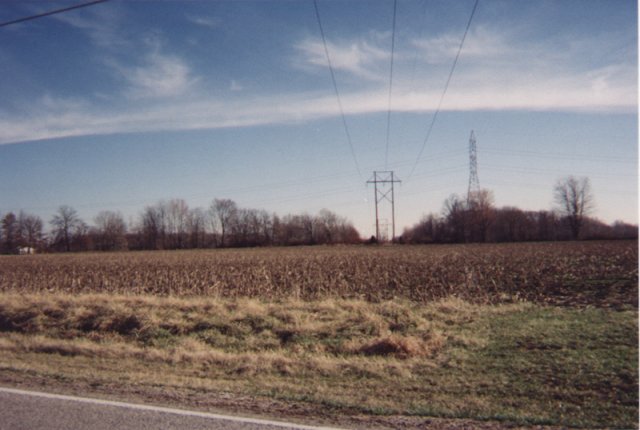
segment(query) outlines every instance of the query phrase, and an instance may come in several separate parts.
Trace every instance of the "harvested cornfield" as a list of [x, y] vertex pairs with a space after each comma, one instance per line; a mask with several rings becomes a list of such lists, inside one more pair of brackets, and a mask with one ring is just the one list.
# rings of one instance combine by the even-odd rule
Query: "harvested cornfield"
[[638, 251], [637, 241], [587, 242], [426, 246], [368, 246], [273, 248], [227, 250], [36, 255], [35, 256], [0, 256], [0, 291], [38, 293], [42, 292], [71, 294], [100, 293], [188, 297], [197, 296], [229, 298], [260, 298], [266, 300], [296, 299], [313, 300], [332, 298], [362, 299], [373, 302], [397, 298], [420, 302], [427, 302], [451, 296], [478, 303], [497, 303], [523, 300], [550, 304], [616, 307], [637, 305]]

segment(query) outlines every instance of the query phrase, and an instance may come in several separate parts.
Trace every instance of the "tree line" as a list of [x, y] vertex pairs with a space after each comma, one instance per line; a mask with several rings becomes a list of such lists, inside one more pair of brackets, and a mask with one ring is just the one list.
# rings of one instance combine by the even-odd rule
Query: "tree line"
[[515, 207], [495, 208], [491, 191], [484, 189], [468, 193], [466, 198], [453, 194], [444, 202], [441, 214], [427, 214], [414, 226], [406, 229], [398, 241], [404, 243], [451, 243], [496, 242], [545, 241], [590, 239], [633, 239], [638, 237], [638, 226], [617, 221], [609, 225], [589, 216], [594, 207], [594, 199], [588, 178], [578, 178], [571, 176], [558, 181], [554, 188], [555, 210], [525, 211]]
[[309, 245], [320, 244], [348, 244], [361, 242], [359, 233], [347, 219], [325, 209], [314, 215], [304, 213], [281, 216], [263, 210], [241, 208], [231, 199], [215, 199], [208, 208], [190, 208], [183, 199], [173, 199], [146, 206], [134, 222], [127, 223], [121, 213], [112, 211], [103, 211], [95, 215], [92, 226], [82, 220], [75, 209], [69, 206], [61, 206], [49, 221], [50, 231], [45, 233], [43, 220], [39, 217], [22, 211], [17, 215], [11, 212], [2, 217], [0, 232], [0, 253], [15, 253], [36, 251], [58, 252], [140, 250], [161, 250], [236, 247]]
[[[280, 216], [264, 210], [241, 208], [231, 199], [214, 199], [208, 208], [190, 208], [183, 199], [173, 199], [146, 206], [136, 219], [127, 223], [120, 212], [103, 211], [94, 217], [92, 225], [87, 224], [71, 206], [61, 206], [49, 221], [50, 231], [45, 233], [45, 224], [40, 217], [20, 211], [17, 215], [11, 212], [1, 217], [0, 236], [0, 253], [15, 253], [37, 251], [59, 252], [84, 251], [159, 250], [237, 247], [312, 245], [319, 244], [354, 244], [363, 242], [358, 232], [347, 219], [323, 208], [317, 215], [299, 214]], [[559, 180], [554, 189], [555, 210], [525, 211], [515, 207], [495, 208], [492, 192], [484, 189], [469, 193], [464, 197], [453, 194], [444, 202], [441, 214], [426, 214], [415, 226], [406, 229], [395, 241], [399, 243], [453, 243], [543, 241], [589, 239], [629, 239], [638, 237], [638, 227], [619, 221], [609, 225], [589, 216], [595, 205], [588, 178], [570, 177]]]

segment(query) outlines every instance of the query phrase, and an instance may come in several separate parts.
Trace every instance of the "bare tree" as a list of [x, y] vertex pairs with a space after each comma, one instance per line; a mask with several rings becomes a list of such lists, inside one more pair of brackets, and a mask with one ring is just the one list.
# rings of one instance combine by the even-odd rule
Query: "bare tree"
[[442, 218], [434, 214], [429, 214], [423, 216], [419, 222], [413, 226], [405, 229], [400, 239], [402, 242], [409, 243], [435, 243], [443, 241], [443, 230], [444, 222]]
[[166, 203], [160, 201], [158, 204], [146, 207], [141, 215], [141, 219], [140, 224], [143, 237], [144, 245], [147, 249], [164, 249], [166, 245], [167, 225]]
[[316, 238], [314, 243], [334, 244], [337, 243], [356, 243], [360, 242], [360, 237], [357, 231], [347, 219], [332, 212], [326, 209], [322, 209], [316, 217], [314, 223], [315, 227], [314, 234]]
[[286, 226], [282, 218], [275, 213], [272, 218], [271, 232], [271, 236], [272, 244], [279, 245], [284, 245], [286, 241], [285, 240], [285, 235], [284, 231]]
[[557, 214], [551, 211], [538, 211], [535, 215], [536, 227], [537, 225], [536, 236], [537, 240], [557, 240], [558, 236], [558, 219]]
[[230, 243], [234, 246], [250, 246], [252, 231], [252, 225], [253, 227], [252, 218], [253, 218], [251, 209], [240, 208], [236, 211], [236, 215], [234, 221], [231, 225], [230, 231], [232, 232]]
[[300, 215], [298, 220], [302, 231], [304, 239], [303, 240], [305, 244], [309, 245], [317, 243], [318, 239], [318, 220], [306, 213]]
[[170, 248], [175, 249], [180, 249], [186, 246], [189, 212], [188, 204], [182, 199], [173, 199], [165, 204], [167, 217], [166, 216], [168, 235], [169, 233]]
[[187, 228], [189, 236], [189, 246], [192, 248], [198, 248], [205, 247], [206, 243], [206, 216], [204, 211], [200, 208], [189, 209], [187, 224]]
[[445, 200], [443, 210], [443, 215], [445, 219], [450, 241], [461, 243], [464, 242], [466, 235], [466, 202], [461, 198], [458, 195], [452, 194]]
[[476, 242], [484, 242], [488, 240], [488, 234], [489, 228], [495, 216], [495, 211], [493, 205], [493, 193], [487, 189], [482, 189], [470, 194], [467, 199], [467, 214], [466, 225], [467, 241]]
[[579, 178], [570, 176], [557, 181], [554, 190], [554, 199], [560, 212], [564, 215], [566, 220], [569, 225], [573, 239], [578, 239], [586, 216], [590, 213], [594, 206], [593, 196], [591, 190], [589, 179], [585, 177]]
[[260, 228], [260, 232], [261, 240], [263, 245], [270, 245], [273, 243], [274, 233], [274, 216], [270, 215], [266, 210], [260, 210], [258, 215], [259, 217]]
[[50, 222], [53, 228], [52, 232], [56, 243], [62, 243], [64, 250], [68, 252], [71, 251], [71, 242], [77, 230], [83, 228], [83, 224], [84, 224], [78, 216], [76, 210], [69, 206], [64, 205], [59, 208], [57, 213], [53, 217]]
[[21, 241], [21, 245], [34, 249], [38, 248], [41, 244], [44, 238], [43, 229], [43, 222], [41, 218], [35, 215], [28, 214], [22, 211], [18, 215], [18, 225]]
[[238, 209], [236, 203], [229, 199], [215, 199], [210, 207], [211, 216], [216, 220], [216, 224], [220, 229], [220, 246], [225, 247], [228, 233], [232, 231], [238, 216]]
[[93, 239], [90, 234], [90, 226], [81, 219], [73, 232], [71, 243], [71, 250], [81, 251], [94, 250]]
[[121, 214], [117, 212], [107, 211], [101, 211], [94, 219], [96, 230], [96, 248], [102, 250], [127, 250], [127, 245], [126, 235], [127, 229], [126, 224]]
[[304, 214], [298, 214], [294, 215], [288, 214], [283, 217], [282, 220], [283, 225], [281, 230], [283, 243], [287, 245], [301, 245], [310, 244], [306, 241], [312, 239], [307, 236], [304, 225], [305, 219], [307, 216]]
[[528, 218], [525, 212], [516, 207], [512, 207], [506, 206], [495, 211], [495, 222], [492, 229], [492, 239], [498, 242], [514, 242], [526, 240], [528, 232], [533, 229], [528, 224]]
[[322, 209], [316, 217], [317, 232], [318, 234], [320, 243], [332, 244], [338, 241], [338, 233], [340, 221], [339, 217], [334, 213], [327, 209]]
[[2, 219], [1, 223], [2, 237], [3, 237], [2, 246], [4, 252], [9, 253], [17, 253], [17, 247], [19, 244], [19, 228], [16, 216], [13, 212], [8, 212]]

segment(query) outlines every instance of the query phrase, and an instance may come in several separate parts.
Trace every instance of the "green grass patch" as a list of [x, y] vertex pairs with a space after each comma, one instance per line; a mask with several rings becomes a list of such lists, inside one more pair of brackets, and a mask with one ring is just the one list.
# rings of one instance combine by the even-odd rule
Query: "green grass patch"
[[[451, 370], [451, 376], [437, 375], [434, 380], [448, 380], [448, 392], [469, 399], [469, 404], [478, 406], [465, 407], [441, 405], [446, 415], [482, 416], [525, 424], [551, 424], [582, 427], [606, 427], [633, 428], [637, 427], [638, 401], [638, 360], [637, 311], [618, 312], [591, 308], [583, 309], [553, 308], [536, 306], [498, 316], [484, 317], [458, 329], [486, 339], [486, 344], [480, 347], [455, 347], [450, 350], [444, 368]], [[416, 407], [413, 412], [420, 413], [422, 407], [429, 414], [435, 414], [438, 408], [431, 406]]]

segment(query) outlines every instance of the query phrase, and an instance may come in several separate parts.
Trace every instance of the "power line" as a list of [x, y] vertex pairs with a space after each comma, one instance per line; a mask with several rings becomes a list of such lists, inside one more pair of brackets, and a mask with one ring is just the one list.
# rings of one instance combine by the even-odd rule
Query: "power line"
[[513, 155], [523, 157], [534, 157], [563, 160], [579, 160], [597, 162], [609, 162], [634, 164], [638, 161], [634, 159], [630, 159], [626, 157], [622, 157], [584, 154], [551, 153], [527, 150], [509, 150], [493, 148], [489, 147], [490, 148], [483, 148], [484, 152], [502, 155]]
[[390, 136], [391, 108], [393, 74], [394, 54], [395, 42], [396, 22], [397, 0], [394, 0], [393, 9], [392, 37], [391, 48], [390, 70], [389, 83], [388, 104], [387, 121], [386, 140], [385, 163], [385, 169], [387, 169], [388, 163], [389, 144]]
[[360, 167], [356, 157], [351, 138], [348, 128], [342, 104], [338, 89], [332, 64], [330, 59], [325, 36], [320, 17], [317, 0], [313, 0], [315, 12], [324, 48], [325, 53], [333, 84], [345, 132], [355, 166], [361, 179], [364, 179], [361, 173]]
[[109, 0], [96, 0], [89, 2], [75, 5], [42, 13], [40, 14], [29, 16], [6, 22], [0, 23], [0, 27], [21, 23], [27, 21], [36, 19], [73, 10], [90, 6], [108, 1]]
[[455, 58], [450, 71], [441, 96], [436, 110], [433, 116], [425, 138], [412, 169], [405, 181], [406, 183], [413, 174], [425, 148], [442, 105], [445, 95], [447, 91], [456, 66], [465, 41], [469, 29], [476, 11], [479, 1], [480, 0], [476, 0], [462, 38]]
[[[507, 166], [483, 163], [486, 172], [491, 172], [495, 170], [502, 171], [512, 171], [521, 174], [538, 174], [547, 173], [566, 174], [571, 173], [567, 167], [562, 167], [548, 169], [548, 168], [525, 167], [515, 166], [511, 165]], [[637, 178], [636, 173], [608, 173], [576, 171], [572, 174], [583, 176], [594, 177], [623, 178]]]

